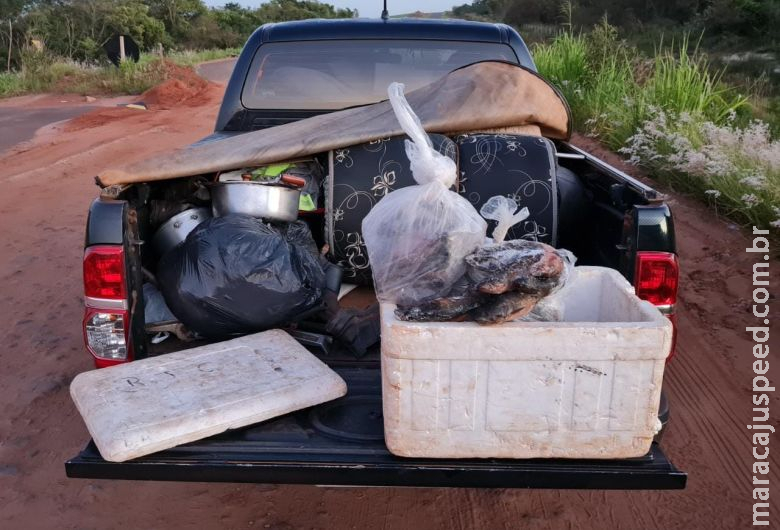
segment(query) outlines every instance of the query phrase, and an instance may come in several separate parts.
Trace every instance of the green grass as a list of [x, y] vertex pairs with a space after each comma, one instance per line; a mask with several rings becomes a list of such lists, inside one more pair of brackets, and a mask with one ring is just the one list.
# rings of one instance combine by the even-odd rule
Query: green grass
[[713, 70], [705, 57], [699, 53], [698, 49], [690, 50], [688, 37], [683, 39], [679, 47], [657, 51], [655, 55], [652, 73], [640, 90], [647, 104], [675, 113], [687, 112], [694, 114], [699, 114], [721, 124], [730, 114], [740, 111], [747, 106], [747, 99], [721, 82], [723, 70]]
[[20, 72], [0, 74], [0, 98], [26, 94], [47, 92], [66, 93], [75, 93], [85, 95], [109, 95], [138, 94], [164, 80], [166, 76], [165, 68], [159, 60], [135, 63], [124, 63], [119, 67], [86, 65], [64, 60], [54, 60], [42, 68], [24, 69]]
[[721, 82], [722, 72], [713, 72], [705, 58], [696, 50], [690, 51], [687, 38], [678, 46], [658, 50], [653, 58], [643, 59], [617, 41], [599, 44], [605, 49], [593, 50], [594, 45], [585, 36], [562, 33], [551, 42], [534, 45], [534, 57], [540, 72], [561, 90], [572, 108], [575, 127], [579, 130], [596, 134], [612, 148], [622, 147], [626, 141], [647, 118], [654, 109], [662, 109], [668, 112], [698, 114], [719, 124], [733, 113], [746, 113], [749, 100]]
[[[738, 222], [763, 227], [780, 225], [780, 141], [775, 138], [778, 103], [775, 97], [749, 98], [724, 82], [724, 70], [715, 68], [685, 36], [675, 45], [658, 45], [652, 57], [644, 56], [616, 38], [616, 32], [603, 23], [586, 36], [563, 32], [550, 42], [535, 44], [533, 51], [540, 72], [561, 89], [571, 107], [575, 129], [600, 139], [609, 147], [630, 157], [630, 161], [647, 169], [649, 173], [679, 190], [693, 193], [709, 203], [713, 208]], [[769, 123], [754, 121], [756, 117], [767, 119]]]
[[8, 72], [0, 73], [0, 97], [17, 95], [24, 92], [21, 76], [14, 72], [6, 73]]
[[[562, 33], [549, 44], [538, 44], [534, 46], [533, 53], [535, 61], [540, 72], [549, 80], [560, 88], [567, 100], [574, 102], [581, 100], [582, 92], [588, 80], [589, 70], [587, 62], [587, 47], [585, 41], [582, 37], [573, 35], [569, 33]], [[572, 110], [580, 110], [582, 106], [572, 104]]]
[[177, 64], [184, 66], [194, 66], [200, 63], [238, 56], [241, 50], [240, 48], [229, 48], [225, 49], [189, 50], [175, 51], [166, 56], [168, 59]]

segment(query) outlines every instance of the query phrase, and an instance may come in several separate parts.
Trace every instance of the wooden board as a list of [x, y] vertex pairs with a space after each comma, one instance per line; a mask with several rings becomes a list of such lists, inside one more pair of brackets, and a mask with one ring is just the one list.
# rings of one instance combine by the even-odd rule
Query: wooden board
[[219, 343], [79, 374], [70, 386], [71, 395], [101, 454], [107, 461], [120, 462], [214, 435], [229, 429], [242, 427], [346, 395], [346, 384], [339, 376], [282, 330], [272, 330]]

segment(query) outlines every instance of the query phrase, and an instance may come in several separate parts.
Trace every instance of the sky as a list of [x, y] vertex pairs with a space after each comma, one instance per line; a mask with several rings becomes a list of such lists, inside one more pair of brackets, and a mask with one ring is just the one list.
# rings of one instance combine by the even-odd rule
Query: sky
[[[470, 2], [467, 0], [387, 0], [388, 4], [388, 10], [391, 15], [396, 14], [410, 13], [418, 10], [426, 12], [438, 12], [449, 10], [452, 6]], [[382, 10], [382, 0], [321, 0], [325, 2], [341, 8], [347, 7], [353, 9], [358, 9], [361, 17], [370, 17], [379, 16]], [[255, 7], [263, 3], [263, 0], [238, 0], [238, 3], [248, 7]], [[220, 6], [230, 0], [205, 0], [205, 3], [210, 6]]]

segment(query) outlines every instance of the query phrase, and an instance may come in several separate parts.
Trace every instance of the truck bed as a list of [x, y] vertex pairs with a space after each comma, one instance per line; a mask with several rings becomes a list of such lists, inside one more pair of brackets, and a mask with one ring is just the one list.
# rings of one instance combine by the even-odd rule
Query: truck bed
[[122, 463], [104, 461], [91, 441], [81, 453], [66, 462], [67, 475], [73, 478], [306, 484], [352, 486], [390, 486], [593, 489], [684, 489], [688, 475], [674, 467], [656, 443], [643, 458], [619, 460], [574, 460], [552, 459], [517, 460], [489, 459], [418, 459], [395, 457], [384, 445], [380, 367], [374, 354], [360, 361], [330, 357], [326, 360], [347, 381], [349, 393], [343, 398], [246, 428], [227, 432], [210, 438]]
[[[93, 443], [65, 463], [68, 477], [143, 480], [247, 482], [366, 486], [486, 487], [601, 489], [684, 489], [688, 476], [669, 461], [656, 442], [643, 458], [616, 460], [589, 460], [415, 459], [396, 457], [389, 452], [384, 444], [379, 356], [378, 350], [359, 360], [342, 351], [320, 357], [346, 380], [350, 392], [343, 398], [256, 425], [122, 463], [103, 461]], [[577, 212], [582, 219], [566, 221], [561, 244], [578, 255], [578, 263], [613, 267], [631, 278], [636, 250], [674, 251], [671, 215], [654, 190], [571, 145], [560, 141], [561, 165], [577, 174], [584, 184], [589, 202]], [[123, 242], [122, 228], [129, 203], [120, 201], [95, 202], [91, 211], [87, 240], [97, 245]], [[149, 349], [150, 356], [195, 346], [171, 339]], [[632, 241], [626, 241], [625, 225], [626, 212], [633, 212], [636, 233]], [[107, 226], [117, 228], [118, 234], [104, 234]]]

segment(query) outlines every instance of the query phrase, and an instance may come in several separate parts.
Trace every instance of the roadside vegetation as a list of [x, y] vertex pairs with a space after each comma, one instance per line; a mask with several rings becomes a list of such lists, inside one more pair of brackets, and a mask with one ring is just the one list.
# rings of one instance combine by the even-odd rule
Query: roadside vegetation
[[724, 83], [722, 70], [715, 69], [687, 36], [677, 43], [659, 44], [653, 57], [647, 57], [618, 38], [617, 30], [604, 21], [587, 34], [562, 33], [550, 42], [535, 44], [533, 52], [539, 71], [560, 88], [572, 107], [575, 129], [595, 137], [674, 189], [694, 194], [707, 202], [718, 212], [739, 222], [765, 228], [770, 225], [780, 228], [780, 141], [773, 134], [769, 123], [756, 118], [761, 109], [737, 88]]
[[[207, 7], [202, 0], [59, 0], [55, 2], [31, 0], [0, 0], [0, 97], [48, 91], [94, 95], [137, 94], [165, 80], [168, 72], [161, 55], [168, 61], [185, 66], [235, 55], [253, 30], [264, 23], [307, 18], [349, 18], [357, 15], [356, 11], [309, 0], [271, 0], [252, 10], [230, 1], [221, 7]], [[128, 61], [117, 68], [108, 62], [103, 46], [111, 37], [121, 34], [130, 36], [143, 52], [138, 63]]]
[[254, 8], [247, 8], [235, 2], [226, 2], [222, 7], [207, 7], [203, 0], [0, 0], [0, 56], [3, 69], [22, 69], [25, 51], [35, 42], [56, 56], [82, 62], [104, 61], [105, 55], [102, 47], [109, 38], [120, 34], [130, 36], [142, 50], [151, 51], [161, 46], [166, 50], [192, 50], [240, 48], [254, 29], [265, 23], [312, 18], [350, 18], [358, 14], [355, 10], [336, 8], [332, 5], [310, 0], [269, 0]]
[[0, 72], [0, 98], [31, 93], [52, 92], [98, 96], [103, 95], [126, 95], [139, 94], [168, 79], [171, 71], [167, 63], [190, 67], [203, 62], [234, 56], [238, 54], [238, 49], [197, 50], [186, 50], [174, 52], [162, 57], [152, 54], [142, 53], [139, 62], [125, 61], [118, 67], [108, 64], [81, 62], [39, 52], [31, 52], [24, 57], [23, 67], [18, 71]]
[[738, 224], [780, 228], [780, 30], [780, 3], [715, 0], [708, 3], [660, 0], [649, 5], [639, 0], [585, 0], [560, 4], [530, 0], [479, 0], [453, 9], [457, 16], [514, 23], [532, 44], [532, 52], [540, 72], [562, 90], [572, 109], [575, 129], [598, 140], [673, 189], [692, 194]]

